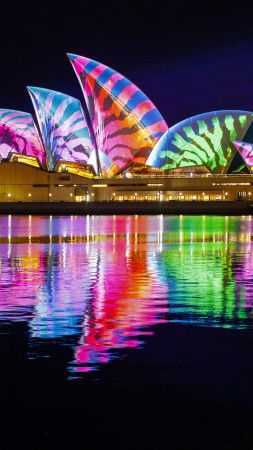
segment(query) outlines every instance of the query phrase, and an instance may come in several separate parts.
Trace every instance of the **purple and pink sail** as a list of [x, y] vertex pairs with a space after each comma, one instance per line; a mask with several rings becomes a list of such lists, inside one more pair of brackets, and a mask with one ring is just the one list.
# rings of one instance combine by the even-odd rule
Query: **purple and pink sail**
[[8, 159], [12, 153], [26, 156], [36, 158], [42, 167], [46, 168], [46, 156], [35, 125], [31, 114], [24, 112], [7, 109], [0, 109], [0, 155], [1, 159]]
[[250, 171], [252, 171], [253, 169], [253, 144], [244, 142], [234, 141], [233, 143], [235, 147], [238, 151], [242, 157]]

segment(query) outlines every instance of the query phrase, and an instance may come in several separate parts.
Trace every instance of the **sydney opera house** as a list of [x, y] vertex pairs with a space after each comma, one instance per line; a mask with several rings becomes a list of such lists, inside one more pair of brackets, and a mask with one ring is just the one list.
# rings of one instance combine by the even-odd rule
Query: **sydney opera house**
[[0, 202], [35, 201], [105, 201], [142, 200], [146, 201], [195, 200], [249, 200], [251, 196], [253, 161], [253, 112], [236, 110], [215, 111], [201, 114], [171, 126], [167, 124], [156, 107], [139, 88], [115, 70], [88, 58], [67, 54], [79, 81], [84, 98], [82, 102], [68, 95], [45, 88], [28, 86], [28, 90], [35, 112], [34, 116], [29, 113], [0, 108]]

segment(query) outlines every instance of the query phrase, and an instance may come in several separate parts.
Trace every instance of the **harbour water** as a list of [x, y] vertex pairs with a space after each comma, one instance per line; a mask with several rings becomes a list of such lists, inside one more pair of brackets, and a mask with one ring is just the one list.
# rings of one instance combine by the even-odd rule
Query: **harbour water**
[[[76, 418], [81, 404], [91, 411], [93, 433], [97, 426], [109, 440], [114, 436], [117, 448], [123, 448], [122, 433], [126, 432], [133, 448], [164, 448], [155, 437], [144, 433], [144, 429], [152, 422], [155, 432], [162, 426], [164, 435], [165, 418], [155, 419], [154, 409], [158, 408], [158, 418], [162, 399], [174, 406], [175, 416], [185, 417], [187, 407], [195, 413], [215, 411], [216, 406], [225, 416], [234, 411], [240, 411], [241, 419], [234, 442], [244, 448], [252, 442], [247, 425], [253, 399], [251, 380], [252, 373], [253, 287], [253, 218], [248, 216], [19, 216], [0, 216], [0, 336], [2, 368], [2, 385], [6, 388], [7, 403], [22, 417], [18, 433], [23, 436], [26, 448], [71, 448], [69, 444], [57, 444], [57, 434], [50, 421], [45, 425], [46, 404], [51, 408], [63, 408], [67, 417], [71, 410]], [[139, 420], [139, 430], [124, 428], [116, 413], [127, 402], [125, 413], [138, 398], [152, 409], [149, 415], [143, 411]], [[100, 407], [107, 409], [117, 431], [111, 434], [110, 427], [103, 426]], [[199, 448], [190, 418], [191, 437], [188, 441], [188, 448]], [[233, 440], [229, 440], [224, 432], [224, 448], [232, 448]], [[107, 399], [112, 396], [115, 410], [105, 406]], [[59, 410], [55, 417], [57, 428], [63, 419]], [[74, 435], [70, 418], [72, 439]], [[138, 444], [139, 437], [145, 445]], [[203, 448], [209, 448], [206, 442]]]

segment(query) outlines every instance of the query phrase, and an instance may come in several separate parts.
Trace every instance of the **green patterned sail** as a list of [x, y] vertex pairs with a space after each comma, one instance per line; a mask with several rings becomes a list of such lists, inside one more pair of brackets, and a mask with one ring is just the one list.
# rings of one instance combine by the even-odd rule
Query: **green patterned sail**
[[185, 120], [175, 125], [166, 132], [158, 142], [152, 151], [146, 163], [148, 165], [156, 167], [165, 170], [171, 170], [181, 168], [197, 166], [203, 166], [212, 173], [226, 173], [228, 167], [235, 154], [236, 149], [232, 142], [235, 140], [242, 140], [253, 120], [253, 112], [243, 111], [227, 110], [229, 111], [217, 111], [201, 114]]

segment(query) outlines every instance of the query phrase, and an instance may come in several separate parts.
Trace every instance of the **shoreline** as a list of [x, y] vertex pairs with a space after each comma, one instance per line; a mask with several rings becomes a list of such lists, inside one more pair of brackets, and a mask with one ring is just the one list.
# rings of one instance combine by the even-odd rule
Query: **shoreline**
[[0, 203], [0, 215], [12, 214], [19, 215], [111, 215], [137, 215], [141, 214], [154, 215], [160, 214], [171, 215], [185, 214], [192, 215], [241, 215], [253, 213], [253, 202], [249, 201], [214, 201], [210, 202], [204, 201], [171, 201], [167, 202], [145, 201], [124, 201], [120, 202], [112, 201], [105, 201], [103, 202], [4, 202]]

